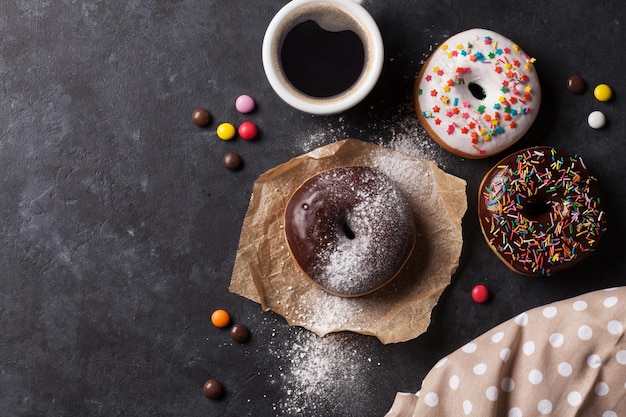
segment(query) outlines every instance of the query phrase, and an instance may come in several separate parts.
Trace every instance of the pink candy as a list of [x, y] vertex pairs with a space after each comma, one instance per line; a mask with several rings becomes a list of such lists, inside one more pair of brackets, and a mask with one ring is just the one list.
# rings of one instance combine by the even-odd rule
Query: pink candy
[[241, 113], [245, 113], [243, 114], [250, 113], [255, 107], [255, 102], [253, 98], [247, 95], [241, 95], [236, 99], [235, 106], [237, 110]]

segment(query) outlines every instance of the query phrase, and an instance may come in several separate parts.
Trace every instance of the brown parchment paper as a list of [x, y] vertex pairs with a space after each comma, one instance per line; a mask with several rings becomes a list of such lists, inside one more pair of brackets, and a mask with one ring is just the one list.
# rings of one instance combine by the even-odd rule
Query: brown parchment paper
[[[385, 344], [410, 340], [425, 332], [430, 322], [431, 311], [457, 268], [462, 246], [461, 220], [467, 208], [466, 181], [446, 173], [437, 167], [436, 163], [353, 138], [327, 145], [295, 158], [266, 172], [255, 182], [248, 211], [244, 220], [229, 290], [261, 304], [262, 310], [271, 310], [283, 316], [290, 325], [302, 326], [321, 336], [332, 332], [347, 331], [376, 336]], [[329, 295], [306, 279], [292, 261], [284, 235], [284, 210], [291, 194], [308, 178], [324, 170], [343, 166], [368, 166], [379, 170], [394, 180], [408, 199], [415, 215], [418, 231], [416, 248], [404, 269], [391, 283], [370, 295], [354, 298], [345, 298]]]

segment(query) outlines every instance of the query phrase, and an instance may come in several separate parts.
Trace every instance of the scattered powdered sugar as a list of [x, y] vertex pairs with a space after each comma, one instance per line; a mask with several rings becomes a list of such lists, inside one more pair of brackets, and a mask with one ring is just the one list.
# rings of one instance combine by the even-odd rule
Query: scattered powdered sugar
[[408, 104], [397, 109], [397, 113], [391, 119], [380, 121], [375, 123], [376, 130], [386, 133], [378, 137], [376, 143], [390, 148], [422, 159], [433, 160], [437, 160], [442, 154], [442, 148], [437, 144], [433, 140], [420, 124], [411, 101]]
[[322, 335], [337, 331], [341, 329], [351, 329], [357, 332], [361, 327], [360, 322], [365, 312], [362, 304], [354, 301], [356, 299], [334, 296], [324, 292], [318, 292], [302, 294], [297, 303], [289, 301], [283, 303], [285, 308], [293, 309], [292, 314], [295, 319], [299, 323], [306, 323], [308, 329], [314, 329], [315, 333]]
[[325, 145], [334, 141], [333, 136], [333, 132], [330, 132], [330, 128], [331, 124], [329, 124], [329, 129], [325, 130], [321, 130], [311, 133], [307, 136], [301, 136], [297, 138], [298, 148], [304, 153], [311, 151], [317, 148]]
[[275, 404], [276, 416], [326, 416], [365, 415], [368, 405], [349, 401], [354, 392], [370, 392], [371, 376], [375, 369], [380, 366], [380, 362], [367, 355], [373, 342], [363, 337], [342, 333], [320, 337], [301, 328], [291, 328], [291, 333], [286, 339], [269, 345], [269, 352], [284, 364], [274, 383], [280, 384], [283, 397], [279, 404]]
[[[373, 157], [372, 162], [373, 166], [391, 178], [402, 192], [406, 196], [412, 196], [413, 201], [417, 195], [421, 201], [428, 200], [433, 182], [431, 177], [433, 174], [431, 165], [423, 160], [422, 163], [416, 163], [415, 158], [405, 157], [401, 157], [397, 155], [390, 155], [378, 154]], [[414, 210], [420, 210], [420, 207], [414, 206]]]
[[327, 124], [318, 126], [316, 130], [297, 138], [296, 143], [300, 150], [304, 153], [333, 142], [349, 138], [359, 139], [384, 146], [422, 159], [433, 160], [439, 160], [444, 153], [441, 147], [437, 145], [419, 123], [411, 98], [407, 97], [405, 102], [396, 109], [394, 113], [384, 118], [377, 119], [372, 115], [366, 126], [355, 126], [347, 122], [343, 116], [325, 118]]

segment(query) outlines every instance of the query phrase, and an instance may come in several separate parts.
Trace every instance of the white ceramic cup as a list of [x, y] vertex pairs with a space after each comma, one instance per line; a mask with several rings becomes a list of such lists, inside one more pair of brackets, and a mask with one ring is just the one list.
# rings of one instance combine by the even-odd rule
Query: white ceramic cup
[[[273, 89], [286, 103], [299, 110], [310, 114], [325, 115], [340, 113], [358, 104], [370, 93], [378, 81], [384, 61], [384, 47], [379, 29], [372, 17], [361, 5], [359, 0], [291, 0], [274, 16], [267, 29], [263, 40], [262, 55], [264, 69], [269, 82]], [[281, 60], [281, 51], [285, 38], [295, 26], [306, 21], [313, 21], [326, 31], [333, 32], [348, 30], [356, 33], [362, 42], [364, 51], [363, 68], [355, 82], [343, 91], [328, 97], [316, 97], [301, 91], [293, 85], [286, 76]]]

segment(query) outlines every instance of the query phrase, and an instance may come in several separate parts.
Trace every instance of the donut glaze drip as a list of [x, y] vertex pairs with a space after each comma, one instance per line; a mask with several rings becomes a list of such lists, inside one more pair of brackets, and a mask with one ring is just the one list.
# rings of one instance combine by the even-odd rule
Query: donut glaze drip
[[598, 181], [588, 170], [579, 156], [549, 147], [537, 147], [527, 149], [503, 159], [484, 178], [479, 191], [479, 215], [483, 233], [490, 246], [502, 260], [515, 271], [529, 275], [550, 275], [573, 265], [594, 251], [600, 237], [606, 228], [606, 217], [601, 202]]
[[415, 230], [412, 212], [405, 198], [390, 179], [379, 171], [366, 167], [343, 167], [323, 172], [311, 178], [298, 188], [289, 201], [285, 211], [285, 232], [290, 252], [299, 267], [312, 281], [331, 294], [347, 297], [361, 296], [376, 290], [392, 280], [401, 269], [412, 252], [415, 241]]
[[417, 114], [423, 126], [438, 143], [451, 152], [470, 158], [481, 158], [496, 154], [519, 140], [530, 127], [538, 114], [540, 99], [540, 83], [534, 67], [535, 59], [526, 54], [517, 44], [495, 32], [483, 29], [471, 29], [452, 36], [439, 47], [422, 67], [415, 86], [414, 97]]

